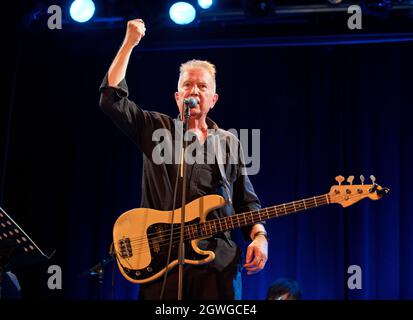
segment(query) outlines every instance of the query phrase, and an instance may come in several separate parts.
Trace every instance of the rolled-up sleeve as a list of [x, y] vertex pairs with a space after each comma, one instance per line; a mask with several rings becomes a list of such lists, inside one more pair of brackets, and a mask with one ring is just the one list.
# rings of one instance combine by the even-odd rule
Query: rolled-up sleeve
[[125, 79], [120, 82], [118, 86], [114, 87], [108, 85], [108, 76], [106, 74], [100, 87], [100, 99], [99, 104], [101, 108], [126, 135], [135, 142], [139, 144], [139, 140], [142, 135], [142, 129], [144, 126], [144, 111], [132, 101], [128, 99], [128, 88]]
[[129, 94], [127, 83], [124, 78], [117, 87], [109, 86], [108, 81], [108, 75], [106, 74], [99, 89], [100, 93], [100, 98], [99, 105], [105, 114], [109, 116], [112, 120], [147, 156], [150, 156], [154, 145], [152, 139], [152, 134], [155, 129], [165, 126], [165, 124], [162, 120], [162, 116], [156, 112], [142, 110], [138, 105], [128, 98]]

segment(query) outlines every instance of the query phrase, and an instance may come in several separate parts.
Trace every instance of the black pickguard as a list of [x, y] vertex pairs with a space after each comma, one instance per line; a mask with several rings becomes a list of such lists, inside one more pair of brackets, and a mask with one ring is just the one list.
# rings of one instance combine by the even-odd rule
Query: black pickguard
[[[151, 262], [146, 268], [134, 270], [126, 268], [123, 264], [123, 271], [131, 278], [135, 280], [143, 280], [153, 276], [160, 272], [160, 271], [166, 267], [169, 247], [171, 228], [171, 224], [159, 223], [150, 226], [147, 231], [147, 238], [148, 238], [151, 255]], [[169, 263], [178, 259], [179, 236], [180, 224], [173, 224], [173, 241]], [[185, 259], [198, 260], [206, 259], [207, 255], [200, 255], [194, 251], [191, 244], [191, 240], [187, 240], [184, 242], [185, 246]], [[193, 225], [195, 236], [196, 234], [196, 227], [199, 223], [199, 218], [185, 224], [185, 226]]]

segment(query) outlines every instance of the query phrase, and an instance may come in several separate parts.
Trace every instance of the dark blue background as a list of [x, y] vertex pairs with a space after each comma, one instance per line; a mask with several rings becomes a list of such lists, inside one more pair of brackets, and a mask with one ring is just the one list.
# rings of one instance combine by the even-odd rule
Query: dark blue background
[[[333, 205], [269, 221], [267, 227], [270, 239], [268, 264], [263, 272], [252, 276], [244, 275], [244, 299], [264, 299], [269, 284], [280, 277], [289, 277], [297, 280], [302, 290], [302, 299], [413, 299], [413, 219], [409, 188], [413, 178], [411, 114], [413, 57], [413, 42], [399, 42], [396, 36], [390, 36], [393, 42], [362, 43], [350, 34], [345, 42], [338, 36], [320, 44], [319, 37], [302, 37], [287, 45], [275, 39], [262, 46], [240, 39], [236, 45], [206, 43], [197, 47], [170, 46], [158, 50], [145, 45], [146, 38], [133, 52], [127, 75], [131, 98], [146, 110], [156, 110], [173, 116], [177, 113], [174, 99], [180, 63], [192, 58], [207, 59], [217, 65], [217, 90], [221, 97], [210, 115], [223, 129], [261, 129], [261, 158], [259, 175], [250, 177], [264, 207], [327, 193], [337, 175], [365, 175], [375, 174], [378, 183], [391, 189], [390, 195], [377, 202], [365, 200], [346, 209]], [[99, 109], [99, 86], [123, 38], [124, 30], [32, 31], [16, 30], [5, 59], [6, 93], [2, 100], [0, 146], [2, 151], [1, 204], [42, 248], [58, 250], [50, 261], [17, 271], [26, 297], [90, 299], [136, 299], [137, 287], [125, 281], [111, 262], [107, 265], [102, 288], [96, 280], [82, 274], [107, 256], [113, 224], [120, 214], [140, 204], [141, 154]], [[63, 272], [63, 290], [59, 292], [47, 290], [47, 267], [51, 264], [61, 265]], [[349, 265], [359, 265], [362, 270], [362, 290], [349, 290], [347, 286]], [[148, 44], [151, 36], [148, 29]], [[196, 28], [192, 32], [196, 39]]]

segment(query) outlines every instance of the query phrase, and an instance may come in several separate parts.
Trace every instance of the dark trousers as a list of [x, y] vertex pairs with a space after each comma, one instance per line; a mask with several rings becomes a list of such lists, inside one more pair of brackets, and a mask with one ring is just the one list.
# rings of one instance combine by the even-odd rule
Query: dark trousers
[[[236, 264], [232, 264], [222, 271], [219, 271], [209, 265], [201, 266], [194, 266], [190, 265], [184, 267], [183, 278], [183, 292], [182, 296], [183, 300], [228, 300], [241, 299], [242, 291], [240, 265]], [[140, 285], [139, 299], [150, 300], [159, 300], [163, 281], [163, 276], [152, 283], [144, 284]], [[177, 300], [178, 280], [178, 265], [168, 272], [168, 276], [163, 299], [166, 300]]]

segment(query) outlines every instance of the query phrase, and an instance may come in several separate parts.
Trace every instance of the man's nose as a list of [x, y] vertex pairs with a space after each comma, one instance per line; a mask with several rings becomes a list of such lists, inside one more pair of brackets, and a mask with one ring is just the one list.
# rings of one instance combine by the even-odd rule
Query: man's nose
[[193, 94], [198, 95], [199, 91], [199, 89], [197, 85], [193, 85], [195, 86], [192, 86], [191, 90], [191, 94]]

